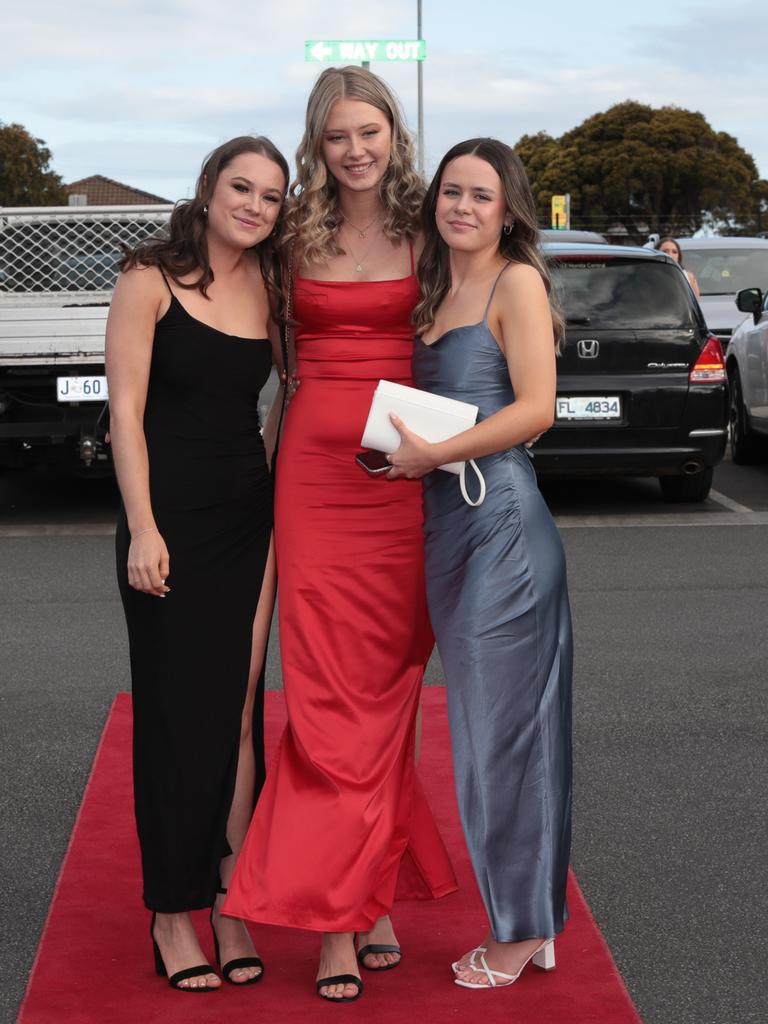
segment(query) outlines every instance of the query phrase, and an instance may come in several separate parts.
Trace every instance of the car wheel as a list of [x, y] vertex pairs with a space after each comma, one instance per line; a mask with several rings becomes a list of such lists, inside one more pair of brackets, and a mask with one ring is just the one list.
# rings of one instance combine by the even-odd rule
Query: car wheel
[[761, 454], [759, 442], [749, 424], [746, 409], [744, 404], [739, 369], [735, 365], [729, 374], [729, 428], [732, 457], [734, 462], [741, 465], [753, 463], [759, 459]]
[[659, 482], [663, 498], [668, 502], [683, 503], [703, 502], [709, 494], [713, 480], [714, 469], [710, 467], [692, 475], [666, 476], [659, 477]]

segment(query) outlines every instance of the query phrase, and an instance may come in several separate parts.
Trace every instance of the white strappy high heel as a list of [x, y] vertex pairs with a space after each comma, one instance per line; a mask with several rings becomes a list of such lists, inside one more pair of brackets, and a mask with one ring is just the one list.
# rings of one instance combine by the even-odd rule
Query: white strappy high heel
[[[471, 952], [469, 965], [469, 969], [486, 975], [488, 982], [476, 983], [464, 981], [457, 977], [453, 979], [456, 985], [472, 989], [483, 989], [501, 987], [505, 987], [512, 984], [519, 978], [527, 964], [531, 961], [539, 968], [547, 971], [555, 968], [554, 939], [547, 939], [534, 951], [522, 965], [517, 973], [513, 975], [496, 970], [489, 967], [485, 958], [486, 947], [478, 947]], [[457, 962], [452, 965], [455, 973], [458, 966]], [[478, 955], [480, 963], [476, 963]]]
[[[487, 947], [483, 946], [479, 946], [472, 949], [469, 953], [470, 957], [474, 957], [474, 954], [487, 952]], [[452, 972], [457, 975], [460, 971], [460, 961], [456, 961], [451, 964]]]

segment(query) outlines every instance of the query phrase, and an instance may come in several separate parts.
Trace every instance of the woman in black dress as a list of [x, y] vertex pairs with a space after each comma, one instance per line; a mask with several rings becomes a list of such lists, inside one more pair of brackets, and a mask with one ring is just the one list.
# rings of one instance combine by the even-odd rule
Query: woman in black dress
[[263, 664], [274, 593], [274, 570], [271, 552], [272, 490], [258, 416], [258, 398], [272, 365], [273, 247], [289, 173], [285, 159], [267, 139], [247, 136], [223, 144], [205, 161], [194, 198], [176, 205], [166, 239], [145, 242], [123, 260], [107, 327], [107, 371], [110, 393], [111, 439], [123, 504], [117, 535], [118, 578], [128, 626], [133, 694], [135, 808], [142, 858], [145, 904], [153, 912], [151, 930], [158, 973], [168, 975], [171, 986], [193, 993], [220, 988], [221, 978], [205, 960], [188, 913], [209, 906], [217, 956], [225, 979], [238, 985], [256, 982], [264, 972], [243, 922], [219, 915], [235, 856], [244, 837], [263, 778]]

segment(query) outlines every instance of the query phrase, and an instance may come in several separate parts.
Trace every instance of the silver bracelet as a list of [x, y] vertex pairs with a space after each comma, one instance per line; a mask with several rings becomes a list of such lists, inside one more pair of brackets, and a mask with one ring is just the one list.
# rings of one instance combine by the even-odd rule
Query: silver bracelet
[[159, 532], [157, 527], [153, 527], [151, 528], [146, 528], [137, 532], [137, 533], [131, 535], [131, 540], [134, 540], [146, 533], [151, 532]]

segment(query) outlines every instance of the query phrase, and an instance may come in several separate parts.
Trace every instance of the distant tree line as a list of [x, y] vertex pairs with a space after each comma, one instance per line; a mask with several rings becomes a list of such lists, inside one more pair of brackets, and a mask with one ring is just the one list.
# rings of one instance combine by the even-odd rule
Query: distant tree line
[[0, 206], [33, 206], [66, 205], [67, 197], [61, 176], [50, 169], [51, 153], [43, 140], [34, 137], [20, 124], [5, 124], [0, 120]]
[[760, 178], [754, 160], [729, 133], [715, 131], [701, 113], [670, 106], [656, 108], [628, 100], [592, 116], [557, 139], [544, 132], [523, 136], [515, 147], [527, 169], [543, 226], [549, 226], [552, 195], [571, 193], [571, 228], [585, 228], [627, 237], [627, 241], [643, 241], [649, 233], [689, 236], [707, 223], [720, 233], [751, 235], [768, 229], [768, 181]]
[[[557, 139], [544, 132], [523, 136], [515, 146], [527, 169], [543, 226], [549, 226], [552, 194], [571, 193], [571, 226], [607, 232], [631, 241], [643, 241], [650, 232], [688, 236], [707, 223], [720, 233], [749, 235], [768, 230], [768, 181], [760, 178], [754, 160], [729, 133], [715, 131], [701, 113], [670, 106], [657, 108], [629, 100], [592, 116]], [[0, 123], [0, 206], [55, 205], [66, 204], [67, 198], [61, 177], [49, 168], [52, 156], [44, 141], [34, 137], [21, 125]]]

